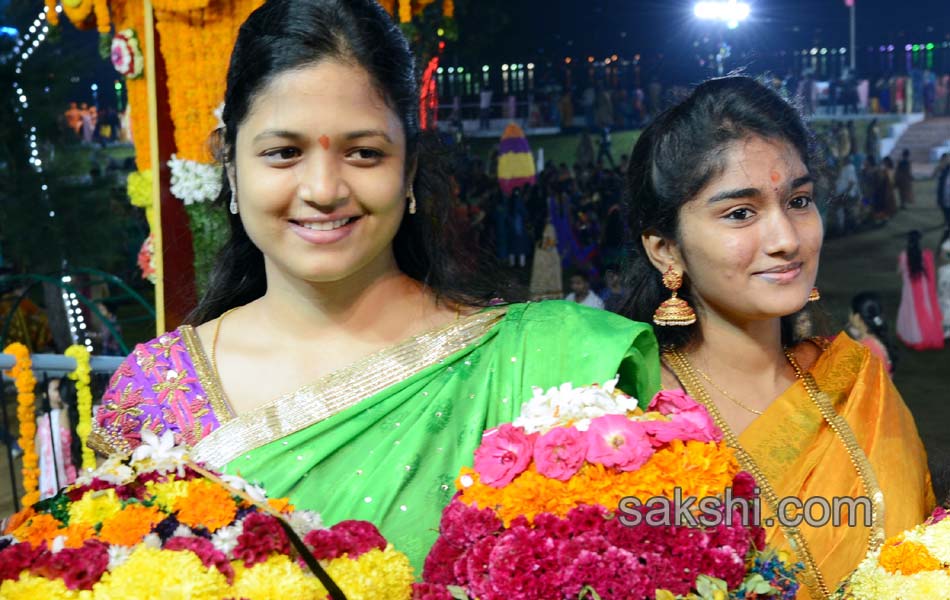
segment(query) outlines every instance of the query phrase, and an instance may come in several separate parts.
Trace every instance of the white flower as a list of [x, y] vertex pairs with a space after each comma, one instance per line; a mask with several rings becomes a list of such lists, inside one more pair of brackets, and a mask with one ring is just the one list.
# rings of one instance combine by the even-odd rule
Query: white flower
[[238, 544], [238, 538], [243, 532], [243, 521], [239, 521], [232, 525], [218, 529], [212, 536], [211, 541], [215, 548], [220, 551], [231, 557], [231, 553]]
[[545, 432], [553, 428], [570, 424], [582, 431], [587, 429], [592, 419], [609, 414], [624, 414], [635, 410], [638, 405], [637, 400], [616, 389], [617, 377], [600, 385], [574, 388], [569, 382], [545, 392], [540, 388], [533, 388], [534, 396], [522, 406], [521, 414], [512, 424], [517, 427], [521, 427], [528, 433]]
[[196, 537], [195, 535], [189, 527], [180, 523], [173, 533], [171, 537], [175, 537], [190, 538]]
[[321, 516], [316, 512], [304, 510], [299, 510], [291, 513], [287, 518], [288, 523], [295, 532], [301, 538], [305, 537], [308, 532], [318, 529], [324, 529], [324, 527]]
[[173, 195], [182, 200], [185, 205], [214, 200], [220, 194], [222, 187], [222, 171], [221, 167], [178, 158], [174, 153], [168, 162], [171, 172], [171, 184], [170, 189]]
[[141, 544], [146, 547], [156, 549], [162, 549], [162, 541], [159, 535], [155, 533], [149, 533], [142, 540]]
[[132, 549], [128, 547], [116, 545], [109, 545], [108, 550], [109, 562], [107, 567], [110, 572], [125, 563], [131, 555]]
[[140, 468], [144, 467], [161, 472], [177, 470], [183, 473], [183, 468], [187, 450], [184, 446], [175, 446], [174, 433], [170, 430], [165, 430], [160, 438], [153, 432], [144, 427], [141, 431], [142, 443], [133, 452], [131, 459], [133, 465]]
[[74, 483], [79, 486], [90, 484], [96, 478], [100, 479], [114, 485], [122, 485], [130, 482], [135, 478], [135, 474], [133, 470], [123, 462], [124, 458], [118, 454], [107, 459], [94, 470], [85, 471], [79, 475]]
[[55, 554], [59, 552], [65, 548], [66, 536], [58, 536], [54, 538], [54, 539], [52, 544], [50, 548], [51, 553]]
[[221, 479], [231, 487], [238, 491], [242, 491], [252, 500], [259, 503], [265, 503], [267, 499], [265, 490], [259, 486], [248, 482], [239, 476], [233, 475], [220, 475]]

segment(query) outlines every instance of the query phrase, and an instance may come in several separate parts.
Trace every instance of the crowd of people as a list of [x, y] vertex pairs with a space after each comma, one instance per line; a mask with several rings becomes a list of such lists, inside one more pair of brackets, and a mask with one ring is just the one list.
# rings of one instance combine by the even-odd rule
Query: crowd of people
[[85, 102], [70, 102], [68, 108], [63, 114], [63, 123], [65, 127], [72, 131], [79, 140], [86, 144], [114, 142], [128, 138], [123, 136], [122, 115], [113, 108], [107, 107], [101, 110], [95, 105], [90, 105]]

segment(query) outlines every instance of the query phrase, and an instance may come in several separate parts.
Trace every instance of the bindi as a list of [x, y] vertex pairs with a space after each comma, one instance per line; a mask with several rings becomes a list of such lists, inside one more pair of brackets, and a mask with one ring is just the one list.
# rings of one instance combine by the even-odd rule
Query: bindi
[[325, 135], [321, 135], [318, 139], [319, 143], [323, 148], [325, 150], [329, 150], [330, 144], [330, 140], [328, 136], [324, 134]]
[[780, 181], [781, 177], [780, 173], [776, 170], [772, 170], [770, 174], [771, 181], [776, 184]]

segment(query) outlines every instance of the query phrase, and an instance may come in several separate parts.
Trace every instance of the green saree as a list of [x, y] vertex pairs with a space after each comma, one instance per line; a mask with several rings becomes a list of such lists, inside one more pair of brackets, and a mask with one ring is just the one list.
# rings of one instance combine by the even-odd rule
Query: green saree
[[584, 386], [620, 376], [620, 387], [646, 404], [659, 388], [658, 348], [650, 327], [613, 314], [559, 301], [492, 308], [382, 352], [256, 410], [228, 420], [193, 447], [195, 458], [262, 484], [273, 497], [288, 496], [297, 507], [318, 511], [328, 525], [346, 519], [372, 520], [390, 542], [409, 556], [419, 576], [426, 553], [436, 539], [441, 511], [455, 492], [454, 479], [461, 465], [470, 465], [484, 430], [514, 419], [534, 386], [548, 388], [566, 382]]

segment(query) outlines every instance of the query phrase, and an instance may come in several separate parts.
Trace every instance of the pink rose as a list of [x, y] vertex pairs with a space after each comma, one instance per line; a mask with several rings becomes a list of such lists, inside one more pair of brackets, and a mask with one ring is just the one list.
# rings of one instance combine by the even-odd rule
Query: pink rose
[[587, 440], [582, 432], [573, 427], [559, 427], [550, 430], [537, 439], [534, 449], [534, 459], [538, 472], [545, 477], [566, 481], [574, 475], [584, 462], [588, 447]]
[[508, 422], [497, 428], [486, 431], [483, 435], [481, 446], [474, 453], [474, 467], [484, 484], [499, 488], [508, 485], [514, 478], [525, 470], [531, 462], [534, 439], [536, 435], [528, 436], [522, 428], [515, 427]]
[[633, 471], [642, 466], [654, 453], [642, 422], [633, 422], [623, 415], [605, 415], [592, 420], [586, 433], [588, 444], [586, 459], [590, 462], [602, 464], [607, 467], [616, 467], [623, 471]]
[[699, 404], [682, 390], [662, 390], [653, 397], [648, 406], [648, 411], [656, 411], [666, 415], [672, 415], [693, 408]]
[[646, 431], [653, 441], [655, 446], [664, 444], [676, 439], [686, 441], [717, 442], [722, 440], [722, 433], [712, 420], [705, 408], [699, 405], [694, 405], [690, 408], [671, 414], [671, 421], [646, 421]]

